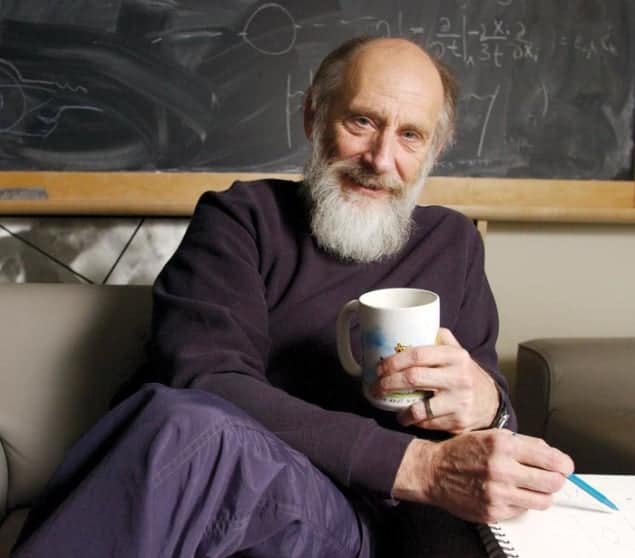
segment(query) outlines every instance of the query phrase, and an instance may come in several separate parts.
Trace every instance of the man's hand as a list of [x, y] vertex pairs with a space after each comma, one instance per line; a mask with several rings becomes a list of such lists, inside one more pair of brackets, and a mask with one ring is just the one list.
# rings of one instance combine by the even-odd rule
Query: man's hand
[[568, 476], [574, 469], [572, 460], [565, 454], [549, 446], [541, 439], [520, 435], [513, 435], [509, 430], [492, 429], [484, 431], [466, 433], [439, 443], [416, 439], [408, 446], [395, 480], [392, 494], [395, 498], [426, 503], [440, 507], [465, 520], [479, 522], [491, 522], [512, 517], [527, 509], [545, 509], [551, 504], [552, 494], [560, 489]]
[[429, 417], [423, 402], [417, 403], [398, 415], [399, 422], [404, 426], [415, 425], [428, 429], [443, 430], [455, 433], [481, 428], [486, 428], [492, 423], [499, 404], [499, 394], [491, 376], [481, 368], [461, 346], [448, 329], [440, 328], [438, 337], [440, 345], [412, 347], [384, 359], [377, 368], [378, 380], [374, 386], [376, 395], [412, 389], [433, 391], [434, 395], [429, 404], [434, 416]]

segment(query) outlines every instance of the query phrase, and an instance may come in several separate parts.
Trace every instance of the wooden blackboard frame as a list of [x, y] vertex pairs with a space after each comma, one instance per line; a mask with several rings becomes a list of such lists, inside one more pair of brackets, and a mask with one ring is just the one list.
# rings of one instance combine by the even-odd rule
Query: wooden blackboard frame
[[[272, 177], [296, 180], [302, 178], [300, 174], [272, 173], [165, 172], [32, 172], [0, 171], [0, 216], [124, 216], [147, 217], [190, 217], [199, 195], [206, 190], [223, 191], [236, 180], [252, 180], [265, 177]], [[423, 205], [437, 204], [451, 207], [484, 224], [488, 221], [635, 224], [635, 181], [492, 178], [450, 177], [434, 176], [430, 177], [419, 202]]]

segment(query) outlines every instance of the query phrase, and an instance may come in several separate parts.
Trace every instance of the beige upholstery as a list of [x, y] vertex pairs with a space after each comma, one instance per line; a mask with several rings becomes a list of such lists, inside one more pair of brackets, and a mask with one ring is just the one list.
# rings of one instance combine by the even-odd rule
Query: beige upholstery
[[569, 453], [575, 459], [577, 471], [592, 473], [622, 473], [635, 474], [635, 337], [625, 338], [564, 338], [538, 339], [521, 343], [518, 350], [515, 406], [518, 414], [521, 432], [543, 437], [550, 443]]
[[0, 558], [5, 558], [25, 516], [25, 510], [40, 491], [68, 447], [106, 410], [110, 399], [116, 389], [141, 361], [151, 313], [151, 291], [147, 286], [102, 286], [71, 284], [0, 285], [0, 480]]

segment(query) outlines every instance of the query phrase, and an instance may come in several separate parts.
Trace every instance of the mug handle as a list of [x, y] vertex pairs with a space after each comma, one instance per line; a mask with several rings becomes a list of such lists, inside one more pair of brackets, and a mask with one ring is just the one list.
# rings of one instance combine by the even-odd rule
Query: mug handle
[[359, 307], [359, 300], [353, 299], [346, 303], [339, 311], [336, 324], [336, 333], [337, 351], [340, 362], [346, 372], [353, 376], [361, 376], [362, 372], [362, 367], [355, 359], [352, 354], [350, 336], [350, 321], [353, 313], [357, 311]]

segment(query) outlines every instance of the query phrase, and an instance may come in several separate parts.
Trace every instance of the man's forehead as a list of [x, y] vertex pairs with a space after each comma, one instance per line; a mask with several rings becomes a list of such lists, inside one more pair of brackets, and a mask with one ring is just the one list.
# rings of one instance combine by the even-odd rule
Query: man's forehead
[[415, 45], [406, 41], [392, 40], [381, 40], [361, 48], [359, 52], [354, 55], [345, 71], [341, 101], [348, 105], [352, 103], [374, 103], [377, 111], [381, 110], [384, 99], [388, 103], [392, 100], [405, 105], [412, 111], [425, 113], [426, 122], [433, 114], [436, 121], [436, 114], [441, 110], [443, 102], [443, 87], [439, 73], [431, 59]]
[[346, 80], [347, 84], [354, 84], [359, 80], [368, 80], [371, 76], [377, 79], [385, 79], [387, 86], [391, 84], [398, 85], [405, 84], [411, 89], [420, 88], [443, 95], [443, 87], [438, 70], [428, 55], [416, 45], [408, 41], [397, 39], [384, 39], [372, 42], [360, 48], [353, 56], [345, 71]]

